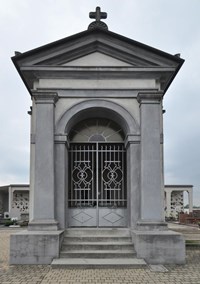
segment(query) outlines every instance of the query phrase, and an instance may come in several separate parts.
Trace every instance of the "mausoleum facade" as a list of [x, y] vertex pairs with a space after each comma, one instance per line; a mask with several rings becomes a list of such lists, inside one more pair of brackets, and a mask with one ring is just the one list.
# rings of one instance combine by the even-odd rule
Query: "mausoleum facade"
[[[30, 220], [28, 232], [11, 236], [11, 263], [51, 263], [52, 259], [58, 257], [64, 231], [71, 227], [116, 228], [128, 228], [131, 233], [137, 256], [151, 263], [184, 263], [185, 257], [183, 237], [177, 233], [169, 231], [164, 221], [163, 135], [163, 97], [184, 61], [178, 56], [169, 54], [109, 31], [104, 23], [97, 18], [87, 30], [55, 42], [24, 53], [17, 53], [12, 59], [32, 98], [31, 119], [30, 201]], [[30, 242], [32, 247], [26, 248]]]

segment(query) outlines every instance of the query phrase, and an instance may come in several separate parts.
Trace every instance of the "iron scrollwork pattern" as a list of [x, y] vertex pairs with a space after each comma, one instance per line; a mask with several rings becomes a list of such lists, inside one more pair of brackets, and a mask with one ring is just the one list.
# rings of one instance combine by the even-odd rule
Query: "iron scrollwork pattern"
[[72, 177], [74, 185], [74, 190], [91, 190], [91, 186], [93, 175], [93, 171], [91, 170], [90, 161], [83, 162], [81, 161], [75, 161], [74, 164], [74, 168], [72, 173]]
[[120, 161], [104, 161], [104, 168], [102, 174], [103, 181], [104, 185], [104, 190], [121, 190], [123, 174], [120, 163], [122, 162]]

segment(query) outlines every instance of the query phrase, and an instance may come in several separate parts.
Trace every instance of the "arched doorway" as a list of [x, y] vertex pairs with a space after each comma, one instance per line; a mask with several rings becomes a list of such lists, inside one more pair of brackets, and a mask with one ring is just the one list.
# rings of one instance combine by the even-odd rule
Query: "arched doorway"
[[69, 173], [68, 196], [68, 207], [69, 227], [123, 227], [127, 226], [127, 201], [126, 172], [126, 152], [124, 146], [125, 135], [121, 127], [110, 119], [97, 117], [83, 120], [71, 128], [69, 135], [69, 140], [70, 144], [69, 151]]

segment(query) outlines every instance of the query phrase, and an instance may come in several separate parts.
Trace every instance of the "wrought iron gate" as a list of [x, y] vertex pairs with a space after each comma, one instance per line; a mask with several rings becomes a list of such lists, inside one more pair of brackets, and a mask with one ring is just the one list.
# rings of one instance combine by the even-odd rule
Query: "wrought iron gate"
[[68, 208], [69, 226], [91, 226], [96, 227], [100, 226], [105, 227], [123, 227], [127, 225], [127, 194], [125, 180], [125, 151], [123, 143], [71, 143], [69, 154], [70, 160], [69, 173], [70, 179], [68, 199]]

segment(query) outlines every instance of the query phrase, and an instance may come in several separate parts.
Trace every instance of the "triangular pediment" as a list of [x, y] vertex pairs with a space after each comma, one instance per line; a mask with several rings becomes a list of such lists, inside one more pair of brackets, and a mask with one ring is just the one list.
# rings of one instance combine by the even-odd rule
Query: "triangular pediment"
[[[127, 38], [109, 31], [94, 30], [92, 31], [86, 31], [81, 33], [38, 48], [15, 56], [13, 58], [15, 62], [18, 61], [18, 64], [22, 66], [31, 66], [35, 65], [46, 66], [67, 66], [71, 64], [77, 66], [79, 64], [82, 66], [86, 66], [86, 59], [88, 59], [88, 67], [91, 63], [93, 67], [97, 61], [98, 66], [105, 66], [107, 59], [109, 64], [108, 65], [112, 64], [115, 66], [124, 66], [147, 67], [166, 66], [170, 67], [179, 65], [180, 58], [174, 56], [164, 52]], [[93, 64], [93, 58], [95, 62]]]
[[[33, 86], [34, 81], [40, 78], [54, 78], [70, 76], [80, 76], [84, 77], [92, 76], [100, 79], [99, 75], [108, 77], [109, 75], [116, 78], [127, 76], [130, 78], [153, 78], [161, 81], [163, 90], [166, 90], [180, 68], [184, 61], [178, 56], [172, 55], [146, 45], [106, 30], [98, 29], [88, 30], [49, 44], [24, 53], [17, 53], [12, 59], [19, 73], [30, 91]], [[89, 72], [84, 76], [82, 72]]]
[[103, 54], [99, 52], [93, 52], [92, 54], [86, 55], [74, 60], [70, 61], [66, 63], [60, 64], [63, 66], [104, 66], [116, 67], [127, 66], [131, 67], [132, 65], [127, 63], [123, 61], [107, 55]]

